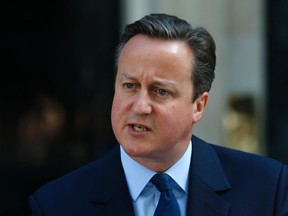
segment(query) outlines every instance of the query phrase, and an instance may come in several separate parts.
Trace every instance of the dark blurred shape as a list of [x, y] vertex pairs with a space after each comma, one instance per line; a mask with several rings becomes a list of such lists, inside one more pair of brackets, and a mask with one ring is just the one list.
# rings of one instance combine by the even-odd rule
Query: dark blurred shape
[[22, 163], [20, 164], [26, 163], [36, 165], [42, 165], [48, 163], [51, 155], [47, 155], [49, 147], [58, 139], [60, 134], [62, 133], [65, 122], [66, 116], [65, 112], [62, 106], [58, 103], [49, 98], [43, 96], [38, 98], [29, 111], [19, 118], [18, 131], [17, 138], [18, 136], [18, 146], [16, 154], [17, 162]]
[[288, 164], [288, 94], [287, 96], [288, 88], [288, 69], [287, 65], [288, 53], [288, 12], [288, 0], [282, 0], [274, 1], [272, 0], [267, 0], [266, 3], [267, 26], [266, 24], [267, 36], [267, 88], [267, 127], [266, 134], [268, 138], [268, 155]]
[[6, 1], [1, 4], [0, 55], [1, 62], [0, 93], [0, 183], [0, 215], [31, 215], [28, 206], [28, 196], [38, 187], [46, 182], [70, 171], [101, 156], [115, 144], [115, 139], [110, 126], [110, 109], [112, 100], [114, 75], [113, 60], [114, 50], [118, 40], [119, 25], [118, 0], [104, 1], [78, 0], [72, 1], [17, 1]]

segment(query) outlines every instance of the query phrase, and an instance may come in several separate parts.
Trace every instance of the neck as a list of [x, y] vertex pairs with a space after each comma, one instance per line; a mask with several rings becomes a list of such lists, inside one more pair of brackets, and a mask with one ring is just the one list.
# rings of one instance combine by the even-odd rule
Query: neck
[[187, 144], [186, 148], [179, 152], [172, 154], [174, 155], [162, 153], [159, 155], [152, 156], [146, 157], [131, 157], [130, 155], [131, 158], [139, 163], [143, 166], [158, 173], [162, 173], [166, 171], [178, 161], [185, 153], [188, 147], [188, 145]]

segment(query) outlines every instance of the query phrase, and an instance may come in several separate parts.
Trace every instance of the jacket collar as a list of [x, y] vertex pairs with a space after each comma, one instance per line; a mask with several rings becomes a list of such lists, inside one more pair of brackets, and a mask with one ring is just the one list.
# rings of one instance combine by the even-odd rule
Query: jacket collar
[[98, 161], [98, 167], [100, 167], [98, 174], [97, 182], [95, 182], [95, 186], [92, 192], [92, 202], [102, 208], [101, 213], [103, 215], [112, 216], [116, 215], [123, 216], [130, 216], [134, 215], [132, 200], [129, 193], [120, 157], [120, 149], [117, 145], [113, 150], [102, 159]]
[[218, 216], [223, 216], [228, 215], [230, 204], [221, 197], [220, 198], [220, 194], [231, 189], [230, 183], [228, 181], [222, 168], [221, 163], [214, 149], [208, 144], [202, 140], [194, 136], [192, 137], [193, 149], [192, 163], [190, 167], [189, 186], [189, 196], [187, 206], [187, 216], [193, 215]]
[[[217, 154], [212, 146], [194, 136], [192, 138], [193, 149], [192, 154], [192, 163], [190, 167], [189, 184], [189, 194], [187, 206], [187, 216], [194, 215], [217, 216], [224, 216], [228, 215], [230, 204], [219, 195], [230, 190], [231, 186], [226, 177]], [[92, 202], [103, 207], [103, 215], [108, 215], [130, 216], [134, 215], [133, 207], [126, 180], [120, 157], [120, 148], [118, 146], [102, 159], [98, 161], [99, 170], [96, 171], [101, 174], [101, 177], [95, 181], [95, 186], [92, 192]]]

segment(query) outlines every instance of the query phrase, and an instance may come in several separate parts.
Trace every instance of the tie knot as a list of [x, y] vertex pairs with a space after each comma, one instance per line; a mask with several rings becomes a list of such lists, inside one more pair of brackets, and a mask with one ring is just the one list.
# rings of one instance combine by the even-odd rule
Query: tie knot
[[168, 190], [169, 190], [173, 189], [171, 187], [171, 181], [172, 179], [168, 174], [164, 173], [162, 174], [156, 174], [152, 177], [150, 181], [151, 181], [160, 192]]

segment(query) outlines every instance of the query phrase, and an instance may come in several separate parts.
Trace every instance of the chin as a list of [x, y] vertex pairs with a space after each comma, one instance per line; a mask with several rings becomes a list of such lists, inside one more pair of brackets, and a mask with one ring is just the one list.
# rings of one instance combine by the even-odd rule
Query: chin
[[149, 151], [140, 146], [135, 146], [135, 144], [129, 145], [130, 144], [123, 145], [121, 144], [122, 147], [129, 156], [134, 157], [145, 157], [145, 155], [149, 154]]

